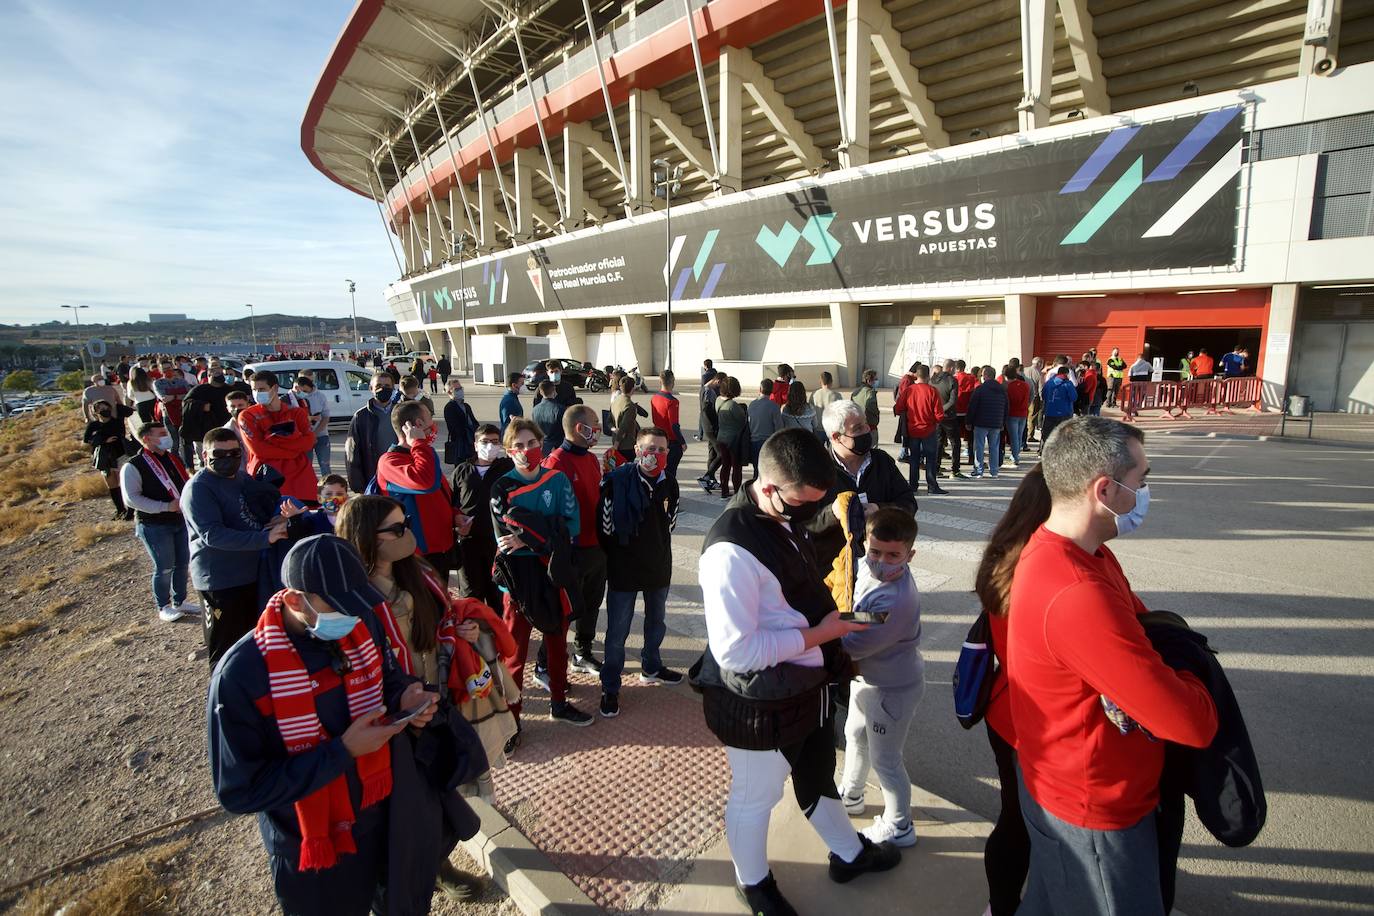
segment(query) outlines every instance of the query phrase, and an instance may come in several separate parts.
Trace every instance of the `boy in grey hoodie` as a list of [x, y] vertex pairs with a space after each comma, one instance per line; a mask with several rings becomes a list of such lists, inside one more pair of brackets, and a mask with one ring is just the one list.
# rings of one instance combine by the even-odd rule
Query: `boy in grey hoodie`
[[902, 759], [903, 745], [923, 689], [923, 660], [920, 650], [920, 602], [916, 584], [908, 566], [913, 557], [917, 525], [912, 513], [886, 506], [869, 515], [866, 526], [866, 555], [858, 570], [854, 599], [855, 620], [870, 623], [868, 629], [843, 636], [843, 647], [856, 664], [860, 675], [852, 681], [845, 729], [846, 749], [841, 794], [847, 812], [858, 815], [864, 808], [864, 787], [870, 766], [877, 772], [886, 810], [861, 832], [875, 843], [890, 841], [899, 846], [914, 846], [917, 840], [910, 816], [910, 781]]

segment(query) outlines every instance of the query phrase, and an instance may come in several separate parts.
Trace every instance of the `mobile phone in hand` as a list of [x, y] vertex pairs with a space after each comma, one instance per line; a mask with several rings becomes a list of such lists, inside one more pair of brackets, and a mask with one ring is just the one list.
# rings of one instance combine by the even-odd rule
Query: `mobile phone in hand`
[[380, 719], [380, 725], [391, 725], [402, 724], [410, 721], [428, 709], [435, 702], [432, 696], [426, 698], [420, 705], [412, 709], [399, 711], [395, 713], [390, 713]]

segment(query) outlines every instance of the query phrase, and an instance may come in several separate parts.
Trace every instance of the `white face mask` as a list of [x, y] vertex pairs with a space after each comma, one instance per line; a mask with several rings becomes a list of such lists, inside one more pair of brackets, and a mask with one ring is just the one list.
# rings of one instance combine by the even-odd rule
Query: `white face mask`
[[495, 460], [505, 454], [503, 447], [499, 443], [487, 442], [478, 442], [476, 446], [476, 451], [480, 460], [490, 462]]
[[1116, 484], [1126, 490], [1134, 493], [1135, 499], [1135, 505], [1128, 513], [1118, 514], [1104, 504], [1104, 508], [1114, 516], [1118, 537], [1132, 533], [1142, 525], [1148, 511], [1150, 496], [1148, 484], [1144, 484], [1138, 489], [1134, 490], [1126, 485], [1114, 480]]

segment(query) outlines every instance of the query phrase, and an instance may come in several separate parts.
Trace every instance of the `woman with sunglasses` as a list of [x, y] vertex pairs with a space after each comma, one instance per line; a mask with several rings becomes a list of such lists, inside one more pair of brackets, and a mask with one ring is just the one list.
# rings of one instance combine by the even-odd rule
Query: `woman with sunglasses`
[[[516, 686], [500, 657], [513, 652], [515, 646], [508, 629], [494, 611], [475, 600], [455, 598], [442, 586], [439, 574], [416, 550], [416, 537], [407, 523], [402, 505], [389, 497], [366, 495], [349, 499], [338, 512], [334, 530], [358, 550], [372, 586], [384, 596], [392, 618], [382, 622], [399, 665], [406, 671], [439, 688], [440, 695], [449, 699], [479, 734], [491, 768], [504, 766], [504, 747], [518, 729], [509, 707], [519, 699]], [[495, 800], [489, 771], [467, 790], [489, 801]]]

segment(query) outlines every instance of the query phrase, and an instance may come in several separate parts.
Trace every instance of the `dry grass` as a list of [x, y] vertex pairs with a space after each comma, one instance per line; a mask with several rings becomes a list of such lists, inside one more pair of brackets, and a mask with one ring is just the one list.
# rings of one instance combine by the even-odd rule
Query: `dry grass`
[[52, 484], [52, 470], [40, 467], [32, 458], [27, 458], [17, 462], [0, 477], [0, 506], [15, 506], [33, 499], [44, 489]]
[[[167, 861], [186, 850], [190, 841], [183, 839], [132, 858], [117, 859], [102, 867], [86, 882], [75, 876], [62, 878], [51, 884], [35, 888], [19, 900], [14, 910], [18, 916], [47, 916], [60, 910], [63, 916], [137, 916], [178, 912], [177, 893], [168, 880], [171, 870]], [[91, 885], [83, 893], [82, 885]]]
[[33, 617], [26, 617], [4, 624], [0, 624], [0, 646], [20, 638], [59, 616], [68, 612], [77, 606], [71, 599], [62, 598], [50, 602]]
[[[28, 506], [21, 507], [0, 507], [0, 547], [6, 547], [21, 539], [31, 532], [41, 530], [63, 518], [63, 512], [50, 509], [38, 510]], [[23, 555], [31, 553], [32, 548]]]
[[95, 567], [82, 567], [72, 571], [69, 578], [74, 582], [82, 583], [100, 578], [104, 576], [119, 573], [127, 574], [128, 558], [117, 558]]
[[76, 526], [73, 532], [73, 540], [78, 548], [85, 549], [106, 538], [128, 532], [129, 528], [128, 523], [110, 522], [102, 522], [91, 525], [85, 524]]
[[[66, 657], [66, 662], [71, 663], [80, 661], [92, 655], [107, 651], [113, 646], [121, 647], [130, 645], [147, 632], [148, 626], [145, 620], [140, 620], [117, 632], [110, 633], [108, 627], [93, 627], [80, 631], [80, 648]], [[100, 637], [100, 633], [108, 634]]]
[[45, 589], [54, 584], [56, 580], [49, 569], [45, 569], [20, 576], [14, 580], [14, 585], [21, 597], [28, 596]]
[[108, 488], [103, 477], [96, 472], [77, 474], [61, 484], [53, 491], [52, 496], [61, 502], [68, 504], [90, 499], [107, 498]]

